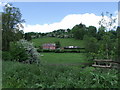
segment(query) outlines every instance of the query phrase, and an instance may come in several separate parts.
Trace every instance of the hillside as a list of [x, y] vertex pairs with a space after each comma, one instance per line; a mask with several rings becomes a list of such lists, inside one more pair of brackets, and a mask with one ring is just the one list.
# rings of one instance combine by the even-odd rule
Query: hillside
[[75, 64], [86, 63], [90, 63], [90, 61], [87, 61], [85, 55], [82, 53], [42, 53], [40, 54], [44, 56], [41, 57], [41, 62], [46, 62], [48, 64]]
[[57, 41], [59, 41], [62, 47], [67, 46], [72, 46], [70, 45], [77, 46], [84, 47], [83, 42], [84, 44], [83, 40], [77, 40], [73, 38], [59, 38], [47, 37], [43, 37], [45, 38], [32, 39], [31, 43], [32, 41], [34, 45], [34, 46], [38, 47], [45, 43], [53, 43]]

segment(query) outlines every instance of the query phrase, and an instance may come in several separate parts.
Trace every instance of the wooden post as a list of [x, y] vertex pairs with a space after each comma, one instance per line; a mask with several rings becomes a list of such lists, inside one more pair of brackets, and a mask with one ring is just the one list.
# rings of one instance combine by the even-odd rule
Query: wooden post
[[96, 65], [97, 65], [96, 61], [95, 64]]
[[110, 68], [112, 65], [112, 63], [110, 63]]

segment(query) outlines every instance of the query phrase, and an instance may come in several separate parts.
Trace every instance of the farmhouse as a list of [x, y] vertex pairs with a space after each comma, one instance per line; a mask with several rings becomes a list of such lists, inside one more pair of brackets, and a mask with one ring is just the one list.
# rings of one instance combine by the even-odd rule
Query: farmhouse
[[42, 47], [44, 49], [48, 49], [55, 50], [56, 48], [56, 44], [52, 43], [45, 43], [47, 44], [43, 44]]

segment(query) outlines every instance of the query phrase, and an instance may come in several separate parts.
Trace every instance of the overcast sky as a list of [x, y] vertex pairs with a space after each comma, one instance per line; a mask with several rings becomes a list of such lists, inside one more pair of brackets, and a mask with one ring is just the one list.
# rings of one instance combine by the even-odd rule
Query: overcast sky
[[22, 25], [24, 25], [24, 31], [27, 32], [48, 32], [59, 29], [65, 29], [70, 28], [70, 29], [75, 25], [81, 23], [81, 22], [87, 26], [93, 25], [94, 26], [99, 27], [98, 23], [101, 18], [101, 13], [103, 12], [105, 13], [106, 11], [112, 13], [114, 17], [117, 17], [118, 5], [118, 3], [116, 2], [73, 2], [75, 3], [71, 2], [15, 2], [14, 1], [13, 6], [20, 8], [23, 18], [26, 22]]

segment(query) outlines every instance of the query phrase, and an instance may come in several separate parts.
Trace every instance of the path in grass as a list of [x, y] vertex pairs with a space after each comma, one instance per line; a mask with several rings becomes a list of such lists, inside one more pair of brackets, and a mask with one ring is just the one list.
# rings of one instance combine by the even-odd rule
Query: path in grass
[[82, 53], [41, 53], [42, 57], [41, 56], [41, 61], [47, 63], [47, 64], [51, 64], [55, 65], [56, 64], [61, 64], [59, 65], [65, 64], [66, 66], [66, 64], [70, 65], [74, 65], [75, 63], [75, 65], [83, 63], [88, 63], [90, 62], [86, 60], [84, 54]]

